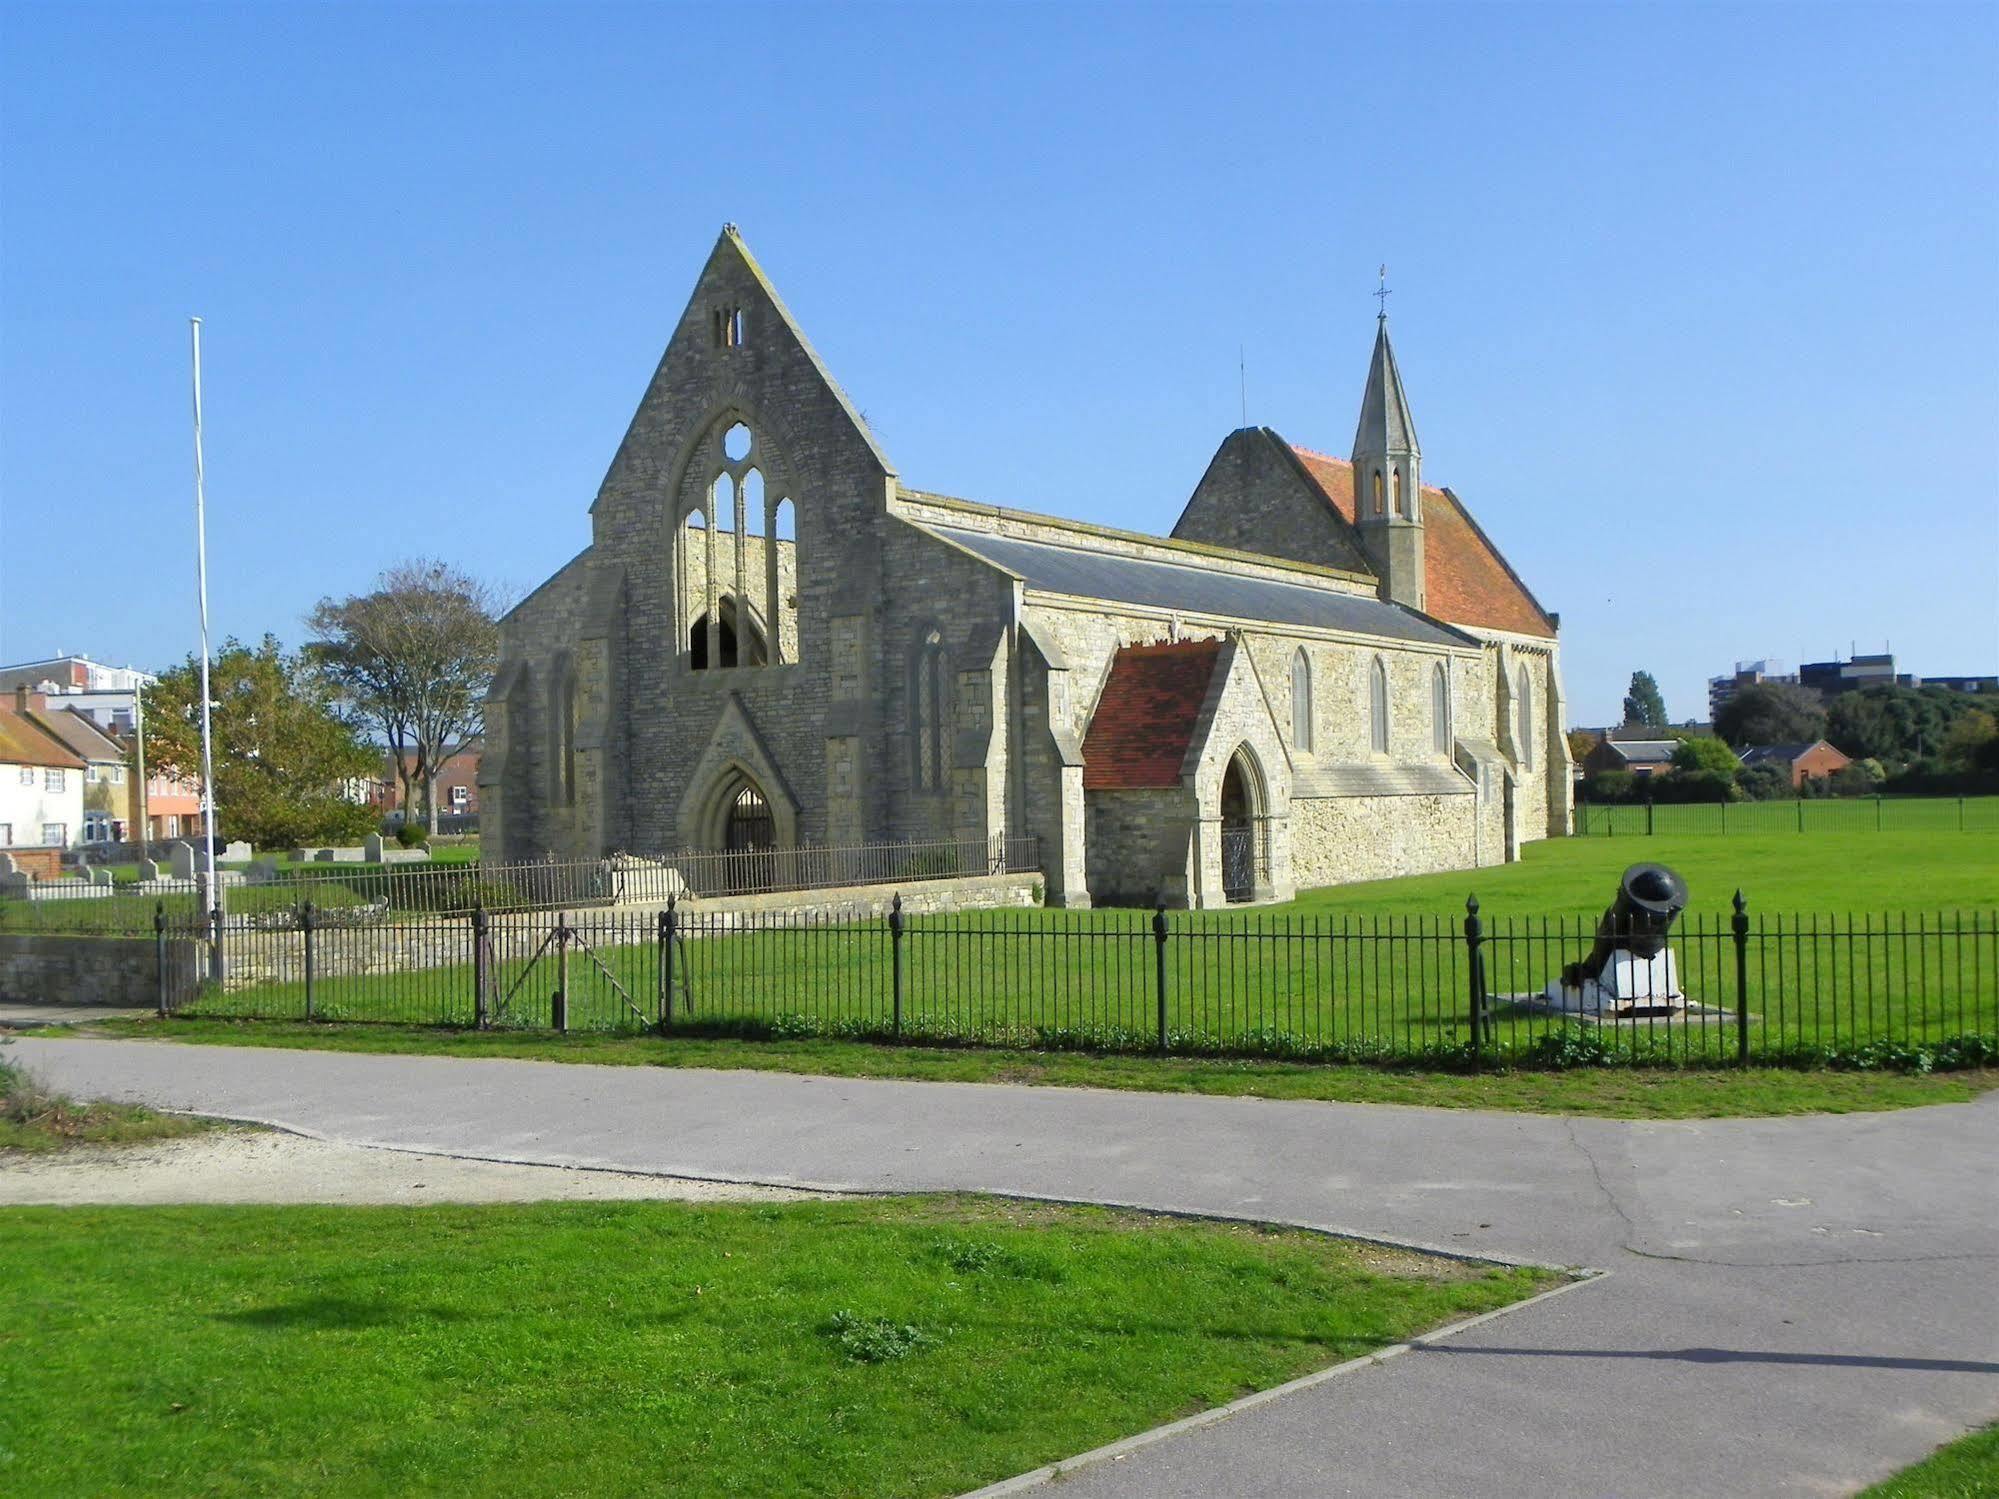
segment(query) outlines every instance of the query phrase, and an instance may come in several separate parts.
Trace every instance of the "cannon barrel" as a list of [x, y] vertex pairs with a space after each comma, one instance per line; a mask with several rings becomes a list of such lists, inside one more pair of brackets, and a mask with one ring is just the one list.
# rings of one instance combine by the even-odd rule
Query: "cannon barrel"
[[1665, 948], [1669, 931], [1688, 903], [1688, 893], [1684, 880], [1670, 868], [1653, 862], [1629, 866], [1620, 879], [1617, 897], [1600, 921], [1591, 953], [1579, 963], [1567, 966], [1562, 980], [1572, 987], [1578, 987], [1583, 979], [1598, 979], [1610, 955], [1619, 949], [1649, 960]]

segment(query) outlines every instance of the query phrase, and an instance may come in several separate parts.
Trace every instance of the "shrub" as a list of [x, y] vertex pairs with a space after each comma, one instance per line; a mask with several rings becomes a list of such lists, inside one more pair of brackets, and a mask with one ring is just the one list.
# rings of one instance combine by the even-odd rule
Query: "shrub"
[[1597, 804], [1627, 803], [1637, 799], [1637, 779], [1630, 771], [1610, 770], [1595, 772], [1587, 778], [1583, 787], [1585, 801]]
[[422, 825], [405, 820], [398, 828], [395, 835], [397, 843], [405, 849], [410, 849], [428, 846], [428, 834]]
[[1648, 788], [1653, 800], [1659, 803], [1705, 803], [1738, 800], [1741, 794], [1733, 771], [1702, 770], [1676, 771], [1670, 774], [1651, 778]]
[[1737, 778], [1739, 788], [1746, 798], [1760, 801], [1767, 800], [1790, 799], [1796, 794], [1788, 769], [1779, 764], [1763, 761], [1743, 767]]

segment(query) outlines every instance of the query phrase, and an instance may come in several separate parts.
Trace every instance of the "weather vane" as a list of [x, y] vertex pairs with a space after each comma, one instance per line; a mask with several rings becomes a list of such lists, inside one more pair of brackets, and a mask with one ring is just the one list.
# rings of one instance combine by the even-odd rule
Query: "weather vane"
[[1379, 269], [1380, 282], [1377, 292], [1372, 294], [1377, 298], [1380, 310], [1377, 316], [1385, 320], [1386, 298], [1393, 293], [1386, 285], [1386, 267], [1384, 262]]

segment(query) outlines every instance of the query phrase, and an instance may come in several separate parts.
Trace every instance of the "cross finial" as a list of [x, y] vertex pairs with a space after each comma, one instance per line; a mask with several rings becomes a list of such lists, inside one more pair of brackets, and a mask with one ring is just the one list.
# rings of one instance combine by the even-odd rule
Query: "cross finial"
[[1386, 284], [1386, 267], [1384, 262], [1379, 269], [1379, 286], [1377, 292], [1373, 294], [1377, 299], [1379, 307], [1378, 319], [1385, 321], [1386, 298], [1393, 294]]

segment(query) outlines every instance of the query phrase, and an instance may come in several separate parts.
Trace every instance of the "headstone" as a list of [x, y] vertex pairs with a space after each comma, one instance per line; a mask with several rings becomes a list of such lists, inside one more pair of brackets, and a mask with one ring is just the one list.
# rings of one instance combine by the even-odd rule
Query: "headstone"
[[380, 832], [372, 832], [365, 837], [363, 848], [363, 862], [376, 863], [383, 863], [384, 840]]
[[11, 854], [0, 851], [0, 876], [13, 875], [19, 872], [17, 863]]
[[112, 874], [109, 868], [103, 867], [89, 867], [88, 872], [89, 883], [96, 886], [109, 887], [114, 883]]
[[168, 851], [172, 877], [177, 880], [193, 880], [196, 876], [196, 864], [195, 853], [192, 845], [185, 841], [176, 841], [169, 844]]
[[331, 848], [320, 848], [313, 856], [313, 862], [322, 862], [331, 863], [336, 861], [336, 851]]
[[248, 863], [254, 856], [253, 846], [247, 841], [238, 840], [227, 843], [219, 858], [227, 862]]
[[267, 856], [253, 862], [249, 871], [249, 882], [255, 884], [273, 884], [279, 881], [278, 862], [276, 856]]
[[138, 862], [138, 878], [141, 883], [156, 881], [161, 877], [159, 863], [149, 858], [145, 858]]

